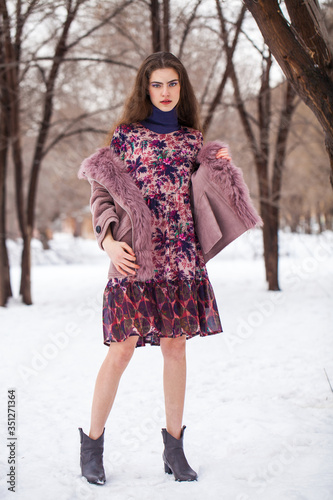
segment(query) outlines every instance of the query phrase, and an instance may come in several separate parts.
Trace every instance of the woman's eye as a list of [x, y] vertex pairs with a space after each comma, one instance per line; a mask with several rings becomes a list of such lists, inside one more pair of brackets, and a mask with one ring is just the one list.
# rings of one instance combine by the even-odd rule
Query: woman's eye
[[177, 82], [172, 82], [168, 85], [170, 85], [170, 87], [174, 87], [179, 83]]
[[160, 88], [160, 85], [158, 84], [152, 84], [152, 87], [155, 88]]

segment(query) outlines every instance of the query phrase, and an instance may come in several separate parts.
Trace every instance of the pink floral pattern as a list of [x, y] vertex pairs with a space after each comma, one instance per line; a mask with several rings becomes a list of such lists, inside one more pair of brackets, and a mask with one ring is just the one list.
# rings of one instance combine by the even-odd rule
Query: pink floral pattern
[[156, 134], [140, 124], [127, 125], [116, 128], [111, 145], [125, 163], [129, 172], [142, 194], [151, 212], [154, 273], [154, 278], [144, 283], [136, 281], [133, 277], [110, 280], [105, 290], [103, 312], [104, 342], [107, 346], [112, 341], [121, 341], [134, 334], [139, 336], [138, 345], [152, 344], [158, 345], [160, 336], [174, 337], [185, 334], [189, 338], [198, 334], [202, 336], [222, 331], [213, 290], [209, 281], [200, 245], [195, 233], [190, 201], [190, 185], [191, 175], [196, 165], [196, 157], [202, 145], [202, 134], [193, 129], [183, 127], [179, 130], [168, 134]]

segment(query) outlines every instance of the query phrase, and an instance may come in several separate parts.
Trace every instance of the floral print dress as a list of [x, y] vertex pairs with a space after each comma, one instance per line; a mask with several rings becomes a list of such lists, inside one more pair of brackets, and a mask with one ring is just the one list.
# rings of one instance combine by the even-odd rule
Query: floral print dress
[[111, 146], [124, 162], [151, 211], [151, 222], [153, 249], [154, 277], [146, 282], [136, 281], [134, 276], [110, 279], [104, 291], [103, 310], [103, 322], [104, 342], [107, 346], [114, 341], [122, 341], [131, 335], [138, 335], [137, 346], [160, 344], [160, 337], [176, 337], [184, 335], [188, 338], [198, 335], [204, 336], [222, 331], [221, 325], [213, 290], [208, 277], [200, 245], [194, 230], [190, 199], [190, 186], [191, 174], [195, 168], [197, 155], [202, 145], [202, 134], [196, 130], [184, 127], [167, 134], [156, 133], [138, 123], [118, 127], [113, 136]]

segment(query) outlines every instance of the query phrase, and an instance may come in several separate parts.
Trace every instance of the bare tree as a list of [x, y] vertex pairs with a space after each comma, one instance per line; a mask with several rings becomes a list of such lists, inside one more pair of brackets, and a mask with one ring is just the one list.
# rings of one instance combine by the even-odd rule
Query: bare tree
[[[217, 9], [221, 27], [221, 35], [228, 58], [229, 72], [234, 88], [234, 97], [244, 131], [251, 149], [256, 169], [259, 189], [261, 215], [264, 223], [263, 232], [264, 253], [266, 276], [269, 290], [279, 290], [278, 271], [278, 238], [279, 216], [279, 205], [281, 193], [282, 175], [285, 162], [287, 139], [290, 128], [292, 115], [295, 108], [294, 92], [290, 83], [286, 85], [284, 100], [280, 113], [280, 118], [273, 153], [271, 149], [272, 109], [272, 90], [270, 82], [270, 74], [273, 60], [270, 50], [267, 55], [262, 50], [262, 66], [261, 83], [257, 98], [257, 116], [252, 116], [246, 107], [245, 100], [242, 94], [232, 55], [232, 47], [229, 42], [223, 10], [220, 1], [216, 0]], [[270, 178], [270, 159], [273, 155], [273, 171], [272, 178]]]
[[[25, 37], [24, 30], [26, 25], [32, 16], [39, 15], [40, 19], [44, 18], [43, 6], [36, 0], [31, 0], [24, 10], [22, 2], [17, 0], [16, 5], [15, 15], [9, 16], [7, 0], [0, 0], [1, 28], [2, 41], [1, 46], [2, 52], [1, 57], [4, 61], [4, 76], [2, 80], [2, 97], [8, 96], [6, 103], [9, 119], [9, 133], [15, 172], [16, 196], [16, 203], [19, 225], [23, 240], [22, 269], [20, 291], [24, 304], [32, 304], [31, 289], [31, 241], [35, 220], [35, 208], [38, 182], [41, 166], [48, 147], [47, 141], [49, 134], [54, 107], [55, 89], [61, 65], [66, 61], [66, 55], [88, 37], [104, 26], [120, 12], [134, 1], [125, 0], [107, 12], [92, 26], [83, 31], [79, 31], [75, 38], [71, 37], [71, 28], [80, 10], [87, 0], [68, 0], [64, 6], [61, 1], [61, 5], [65, 10], [66, 14], [60, 25], [56, 29], [48, 41], [54, 41], [53, 55], [49, 57], [50, 63], [48, 71], [39, 66], [38, 60], [48, 58], [39, 58], [26, 61], [22, 61], [22, 50]], [[22, 146], [22, 138], [20, 124], [22, 80], [27, 73], [27, 67], [34, 65], [40, 70], [44, 87], [41, 97], [41, 112], [29, 175], [29, 180], [26, 198], [23, 180], [24, 164]], [[58, 6], [54, 1], [48, 10], [48, 15], [52, 16]], [[83, 60], [78, 55], [75, 60]]]
[[[274, 151], [270, 152], [270, 133], [272, 120], [270, 74], [272, 63], [271, 53], [263, 59], [260, 89], [257, 98], [257, 119], [251, 120], [241, 93], [237, 75], [235, 71], [231, 72], [235, 93], [235, 101], [247, 139], [250, 145], [256, 169], [259, 189], [261, 215], [264, 223], [263, 230], [264, 256], [267, 282], [269, 290], [279, 290], [278, 269], [278, 239], [279, 215], [282, 180], [282, 175], [285, 165], [287, 141], [291, 124], [291, 120], [295, 107], [295, 93], [289, 81], [286, 85], [280, 116]], [[270, 155], [273, 155], [273, 173], [270, 179]], [[253, 123], [258, 124], [255, 132]]]
[[322, 10], [317, 0], [284, 0], [290, 20], [281, 8], [278, 0], [242, 0], [253, 16], [267, 44], [287, 78], [292, 84], [297, 93], [315, 114], [322, 127], [325, 134], [327, 151], [329, 156], [331, 167], [331, 182], [333, 186], [333, 61], [332, 42], [327, 33]]

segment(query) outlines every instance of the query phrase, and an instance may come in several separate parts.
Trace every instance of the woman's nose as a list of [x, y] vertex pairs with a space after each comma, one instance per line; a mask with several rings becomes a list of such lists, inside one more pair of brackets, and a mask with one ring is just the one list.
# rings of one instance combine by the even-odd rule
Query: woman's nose
[[169, 94], [169, 89], [167, 85], [164, 85], [162, 91], [162, 93], [164, 96]]

